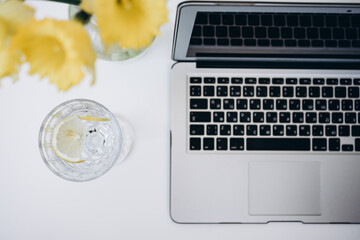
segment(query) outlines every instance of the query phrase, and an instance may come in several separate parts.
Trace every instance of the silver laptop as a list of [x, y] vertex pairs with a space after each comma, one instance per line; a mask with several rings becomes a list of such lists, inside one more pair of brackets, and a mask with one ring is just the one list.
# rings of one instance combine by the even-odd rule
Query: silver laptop
[[178, 223], [266, 223], [274, 221], [293, 221], [307, 223], [360, 223], [360, 58], [360, 5], [251, 3], [221, 2], [186, 2], [178, 5], [172, 57], [176, 62], [171, 70], [171, 168], [170, 213], [173, 220]]

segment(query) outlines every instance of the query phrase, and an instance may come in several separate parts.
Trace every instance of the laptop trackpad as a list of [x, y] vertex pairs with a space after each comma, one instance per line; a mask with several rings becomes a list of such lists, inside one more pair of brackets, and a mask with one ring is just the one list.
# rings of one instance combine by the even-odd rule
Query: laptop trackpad
[[273, 161], [271, 162], [250, 162], [249, 167], [249, 215], [321, 215], [320, 198], [320, 162], [289, 162]]

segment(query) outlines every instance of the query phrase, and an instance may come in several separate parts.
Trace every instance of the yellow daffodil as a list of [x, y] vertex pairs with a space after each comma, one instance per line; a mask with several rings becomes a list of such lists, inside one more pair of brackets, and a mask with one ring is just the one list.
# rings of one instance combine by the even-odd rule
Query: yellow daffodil
[[137, 49], [148, 46], [159, 33], [160, 26], [167, 21], [167, 17], [166, 0], [83, 0], [80, 6], [81, 8], [90, 13], [94, 13], [96, 18], [102, 41], [107, 47], [115, 43], [124, 48], [133, 48]]
[[11, 38], [21, 24], [24, 24], [32, 18], [34, 11], [33, 9], [27, 6], [23, 2], [16, 0], [11, 0], [6, 2], [0, 3], [0, 67], [0, 78], [12, 75], [12, 76], [16, 75], [20, 65], [20, 56], [13, 51], [9, 48], [11, 40]]
[[96, 57], [92, 49], [89, 37], [80, 23], [73, 21], [62, 21], [49, 19], [45, 19], [40, 21], [33, 20], [28, 26], [20, 29], [14, 37], [12, 47], [21, 49], [30, 65], [30, 74], [39, 74], [41, 78], [48, 77], [51, 83], [57, 85], [58, 89], [64, 91], [68, 90], [72, 86], [77, 85], [84, 78], [84, 68], [89, 69], [95, 79], [94, 72], [94, 64]]

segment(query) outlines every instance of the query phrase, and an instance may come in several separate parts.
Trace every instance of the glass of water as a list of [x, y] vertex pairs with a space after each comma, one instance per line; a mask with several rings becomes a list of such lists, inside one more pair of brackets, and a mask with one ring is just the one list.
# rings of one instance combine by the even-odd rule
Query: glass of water
[[99, 177], [106, 173], [116, 162], [124, 159], [130, 150], [131, 145], [129, 136], [124, 136], [121, 126], [114, 115], [106, 108], [102, 105], [94, 101], [85, 99], [75, 99], [63, 103], [54, 108], [45, 118], [40, 129], [39, 138], [39, 146], [41, 155], [45, 163], [55, 174], [67, 180], [79, 182], [82, 181], [88, 181]]

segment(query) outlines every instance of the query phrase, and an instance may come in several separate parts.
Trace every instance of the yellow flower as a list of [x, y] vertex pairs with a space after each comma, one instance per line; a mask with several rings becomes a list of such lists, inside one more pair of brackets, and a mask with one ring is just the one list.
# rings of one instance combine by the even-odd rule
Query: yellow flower
[[166, 0], [83, 0], [80, 6], [87, 12], [95, 14], [102, 41], [107, 46], [117, 43], [120, 47], [127, 48], [133, 48], [137, 49], [148, 46], [159, 33], [160, 26], [167, 21], [167, 17]]
[[49, 19], [45, 19], [40, 21], [33, 21], [27, 26], [20, 29], [14, 37], [12, 47], [21, 49], [30, 65], [30, 74], [39, 74], [41, 78], [48, 77], [51, 83], [57, 85], [58, 89], [64, 91], [68, 90], [72, 86], [77, 85], [84, 78], [84, 68], [87, 68], [94, 76], [94, 64], [96, 57], [92, 49], [89, 37], [80, 23], [73, 21], [62, 21]]
[[18, 55], [13, 51], [9, 49], [11, 38], [21, 24], [24, 24], [32, 18], [34, 11], [33, 9], [27, 6], [23, 2], [16, 0], [11, 0], [0, 4], [0, 67], [0, 78], [7, 76], [13, 75], [14, 76], [18, 71], [20, 63], [19, 55]]

